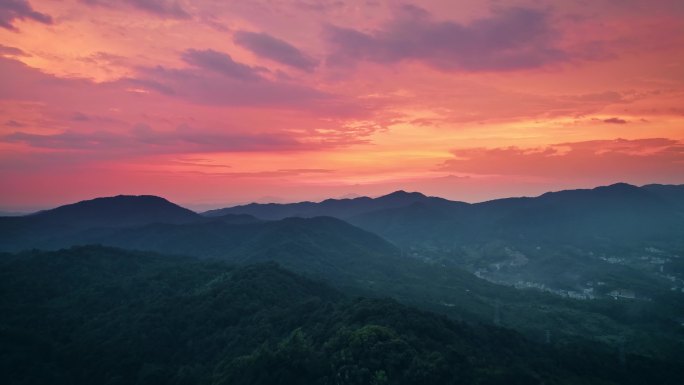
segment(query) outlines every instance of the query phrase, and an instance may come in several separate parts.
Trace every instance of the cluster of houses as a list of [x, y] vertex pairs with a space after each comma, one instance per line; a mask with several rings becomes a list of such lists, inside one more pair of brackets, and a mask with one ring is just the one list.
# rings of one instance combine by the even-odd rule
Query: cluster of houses
[[618, 299], [635, 299], [636, 297], [635, 292], [631, 290], [623, 289], [617, 289], [608, 293], [607, 295], [617, 300]]
[[[512, 286], [518, 289], [533, 289], [542, 291], [557, 295], [562, 297], [580, 300], [591, 300], [602, 297], [605, 297], [596, 293], [593, 286], [604, 286], [606, 282], [587, 283], [587, 287], [576, 290], [556, 289], [550, 287], [543, 283], [520, 280], [512, 284], [510, 282], [498, 281], [486, 275], [486, 270], [481, 269], [475, 272], [475, 275], [494, 283]], [[621, 299], [636, 299], [637, 295], [633, 290], [627, 289], [615, 289], [606, 294], [606, 297], [610, 297], [616, 300]]]
[[589, 300], [597, 298], [594, 292], [594, 288], [584, 288], [580, 291], [576, 290], [554, 289], [549, 287], [544, 284], [535, 282], [521, 280], [521, 281], [516, 282], [513, 286], [519, 289], [523, 289], [530, 288], [539, 290], [547, 292], [563, 297], [582, 300]]

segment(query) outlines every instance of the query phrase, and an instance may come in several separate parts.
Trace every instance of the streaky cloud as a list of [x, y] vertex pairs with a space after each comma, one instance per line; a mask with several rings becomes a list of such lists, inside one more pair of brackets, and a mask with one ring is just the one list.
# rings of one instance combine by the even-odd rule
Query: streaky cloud
[[390, 22], [375, 32], [363, 32], [353, 29], [329, 25], [325, 27], [327, 41], [333, 48], [327, 62], [332, 65], [351, 65], [358, 61], [367, 61], [386, 64], [408, 61], [418, 61], [443, 71], [508, 71], [538, 68], [549, 64], [568, 61], [571, 55], [556, 47], [558, 33], [553, 27], [548, 14], [540, 10], [524, 8], [513, 8], [497, 12], [486, 18], [479, 19], [467, 24], [450, 21], [435, 21], [428, 12], [415, 6], [402, 7], [402, 12]]
[[678, 140], [669, 138], [619, 139], [611, 140], [594, 140], [579, 142], [568, 142], [533, 148], [509, 147], [485, 148], [466, 148], [453, 150], [454, 159], [449, 159], [439, 166], [439, 171], [462, 172], [477, 175], [501, 175], [552, 178], [563, 178], [568, 180], [594, 177], [608, 179], [636, 177], [647, 180], [658, 177], [667, 178], [684, 178], [684, 170], [681, 166], [684, 162], [684, 143]]
[[164, 18], [179, 19], [190, 19], [191, 15], [186, 10], [179, 1], [175, 0], [106, 0], [80, 0], [84, 3], [91, 5], [101, 6], [111, 8], [119, 7], [123, 6], [130, 7]]
[[256, 68], [234, 61], [230, 55], [210, 49], [204, 50], [189, 49], [183, 52], [182, 58], [185, 62], [194, 66], [215, 72], [233, 78], [243, 80], [257, 80], [261, 78]]
[[29, 2], [25, 0], [2, 0], [0, 3], [0, 28], [3, 28], [16, 31], [17, 29], [14, 25], [15, 20], [29, 20], [44, 24], [52, 24], [53, 20], [51, 16], [37, 11], [33, 8]]
[[307, 72], [313, 71], [317, 65], [316, 61], [306, 55], [300, 50], [286, 41], [277, 38], [265, 33], [258, 33], [246, 31], [237, 31], [234, 35], [234, 39], [235, 43], [247, 49], [257, 55], [294, 68]]

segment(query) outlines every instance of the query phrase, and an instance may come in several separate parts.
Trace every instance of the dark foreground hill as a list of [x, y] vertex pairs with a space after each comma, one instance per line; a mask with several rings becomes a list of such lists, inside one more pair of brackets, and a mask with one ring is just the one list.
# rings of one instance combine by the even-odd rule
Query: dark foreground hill
[[227, 264], [98, 247], [85, 247], [53, 252], [30, 252], [0, 255], [0, 382], [8, 384], [420, 384], [679, 384], [684, 375], [683, 366], [632, 355], [623, 356], [594, 343], [537, 344], [516, 333], [495, 327], [463, 323], [401, 305], [391, 300], [350, 299], [323, 284], [300, 277], [270, 263], [236, 268]]

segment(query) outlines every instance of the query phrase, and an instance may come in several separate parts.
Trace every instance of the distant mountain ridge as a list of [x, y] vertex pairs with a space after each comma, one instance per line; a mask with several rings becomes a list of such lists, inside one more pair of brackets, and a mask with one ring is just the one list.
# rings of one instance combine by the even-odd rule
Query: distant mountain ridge
[[652, 184], [639, 187], [625, 183], [616, 184], [587, 189], [564, 190], [545, 193], [536, 197], [503, 198], [477, 203], [470, 203], [449, 200], [444, 198], [427, 196], [419, 192], [408, 192], [401, 190], [376, 198], [360, 197], [345, 199], [329, 199], [319, 202], [306, 201], [294, 203], [253, 203], [211, 210], [201, 213], [205, 216], [217, 216], [223, 214], [248, 214], [263, 219], [272, 220], [295, 216], [303, 217], [324, 216], [330, 216], [346, 219], [372, 211], [400, 208], [415, 204], [425, 204], [433, 207], [444, 208], [486, 207], [500, 207], [512, 202], [520, 202], [536, 200], [546, 200], [594, 195], [608, 197], [615, 194], [639, 194], [643, 197], [649, 192], [679, 205], [684, 205], [684, 185], [672, 185]]
[[642, 186], [642, 188], [657, 194], [662, 198], [684, 209], [684, 185], [674, 185], [652, 184]]
[[679, 279], [678, 257], [684, 250], [684, 185], [648, 185], [640, 187], [624, 183], [594, 188], [549, 192], [536, 197], [506, 198], [471, 204], [400, 191], [383, 197], [276, 205], [247, 205], [226, 209], [221, 212], [246, 213], [259, 217], [276, 219], [285, 216], [329, 215], [340, 218], [358, 227], [381, 236], [415, 258], [463, 268], [498, 283], [526, 285], [531, 284], [580, 292], [593, 289], [589, 286], [609, 279], [613, 288], [641, 286], [641, 293], [651, 292], [656, 287], [668, 287], [677, 292], [682, 284], [669, 284], [666, 280]]
[[[489, 235], [494, 233], [498, 236], [515, 236], [514, 233], [523, 230], [535, 231], [562, 228], [579, 233], [588, 230], [588, 226], [599, 232], [611, 231], [617, 227], [633, 225], [639, 230], [650, 231], [663, 229], [658, 227], [647, 229], [647, 225], [665, 224], [669, 226], [683, 219], [679, 206], [664, 198], [665, 192], [621, 183], [592, 189], [567, 190], [547, 193], [531, 198], [508, 198], [461, 206], [454, 210], [440, 214], [450, 216], [452, 225], [459, 225], [454, 228], [472, 236], [477, 232]], [[382, 215], [378, 212], [365, 214], [350, 221], [365, 228], [383, 233], [377, 226], [367, 226], [364, 220], [371, 218], [377, 222]], [[395, 211], [404, 210], [400, 208]]]
[[408, 192], [401, 190], [376, 198], [362, 197], [347, 199], [329, 199], [319, 202], [302, 202], [286, 204], [270, 203], [263, 204], [256, 203], [208, 211], [201, 214], [210, 217], [225, 214], [249, 214], [261, 219], [274, 220], [295, 216], [300, 217], [330, 216], [345, 219], [373, 210], [396, 208], [416, 203], [429, 202], [434, 205], [461, 205], [465, 203], [451, 201], [436, 197], [429, 197], [417, 192]]
[[253, 223], [262, 220], [278, 220], [290, 217], [311, 217], [328, 216], [345, 220], [364, 229], [378, 234], [399, 245], [409, 245], [426, 241], [451, 244], [470, 240], [494, 238], [548, 240], [561, 233], [578, 240], [589, 238], [626, 238], [637, 239], [680, 232], [684, 227], [684, 185], [647, 185], [641, 187], [621, 183], [592, 189], [569, 190], [545, 193], [537, 197], [507, 198], [472, 204], [426, 196], [420, 193], [400, 191], [376, 198], [328, 199], [321, 202], [303, 202], [287, 204], [251, 204], [208, 211], [201, 215], [156, 196], [118, 196], [88, 200], [20, 217], [0, 217], [0, 249], [16, 250], [21, 246], [39, 239], [43, 241], [93, 228], [119, 228], [143, 226], [153, 224], [186, 224], [216, 220], [233, 224]]
[[524, 237], [540, 237], [548, 240], [554, 231], [563, 232], [577, 239], [589, 237], [614, 237], [652, 236], [664, 232], [668, 234], [679, 231], [684, 223], [684, 185], [647, 185], [639, 187], [624, 183], [593, 188], [550, 192], [535, 197], [505, 198], [472, 204], [400, 191], [376, 198], [330, 199], [319, 202], [303, 202], [287, 204], [250, 204], [209, 211], [202, 214], [209, 217], [224, 214], [248, 214], [261, 219], [274, 220], [295, 216], [300, 217], [329, 216], [340, 218], [367, 230], [377, 233], [396, 243], [404, 245], [427, 240], [457, 242], [467, 239], [491, 237], [517, 238]]

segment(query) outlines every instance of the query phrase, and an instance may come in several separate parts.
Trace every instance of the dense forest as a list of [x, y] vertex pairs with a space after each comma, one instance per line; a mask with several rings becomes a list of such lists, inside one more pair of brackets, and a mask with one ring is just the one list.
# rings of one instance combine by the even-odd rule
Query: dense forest
[[367, 299], [346, 295], [320, 282], [304, 278], [271, 262], [239, 267], [226, 263], [92, 246], [49, 252], [34, 251], [0, 256], [0, 382], [6, 384], [451, 384], [679, 384], [684, 376], [684, 366], [631, 354], [579, 339], [571, 343], [535, 342], [511, 330], [476, 322], [463, 322], [402, 305], [391, 299]]

